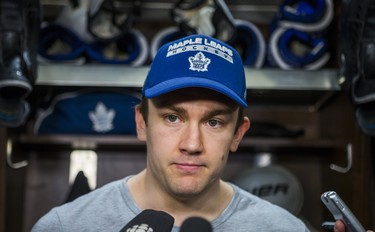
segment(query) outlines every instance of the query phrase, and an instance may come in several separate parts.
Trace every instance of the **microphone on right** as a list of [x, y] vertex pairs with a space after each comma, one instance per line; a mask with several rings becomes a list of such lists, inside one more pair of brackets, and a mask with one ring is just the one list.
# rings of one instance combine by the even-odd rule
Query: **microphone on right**
[[211, 223], [205, 219], [200, 217], [190, 217], [183, 222], [180, 228], [180, 232], [211, 232], [213, 231]]

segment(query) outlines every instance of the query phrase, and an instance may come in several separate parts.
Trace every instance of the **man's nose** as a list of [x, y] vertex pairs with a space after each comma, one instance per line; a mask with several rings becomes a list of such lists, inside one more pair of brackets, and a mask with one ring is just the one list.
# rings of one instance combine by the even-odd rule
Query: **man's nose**
[[181, 138], [180, 145], [180, 149], [181, 151], [190, 155], [195, 155], [200, 154], [203, 150], [203, 138], [201, 128], [198, 123], [188, 123], [182, 133]]

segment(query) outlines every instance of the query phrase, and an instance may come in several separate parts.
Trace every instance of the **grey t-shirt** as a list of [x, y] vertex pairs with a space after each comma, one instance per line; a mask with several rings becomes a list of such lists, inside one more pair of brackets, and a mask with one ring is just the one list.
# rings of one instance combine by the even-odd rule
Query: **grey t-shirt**
[[[135, 203], [129, 192], [127, 181], [129, 177], [115, 181], [93, 191], [79, 198], [72, 202], [54, 208], [37, 222], [32, 229], [32, 232], [49, 231], [59, 232], [67, 231], [71, 232], [78, 231], [120, 231], [125, 225], [142, 211]], [[288, 211], [261, 199], [241, 189], [232, 184], [234, 191], [234, 196], [227, 208], [224, 210], [222, 214], [211, 222], [214, 232], [255, 232], [264, 231], [291, 232], [296, 231], [300, 232], [309, 231], [303, 222], [288, 212]], [[171, 232], [178, 232], [179, 228], [175, 226]]]

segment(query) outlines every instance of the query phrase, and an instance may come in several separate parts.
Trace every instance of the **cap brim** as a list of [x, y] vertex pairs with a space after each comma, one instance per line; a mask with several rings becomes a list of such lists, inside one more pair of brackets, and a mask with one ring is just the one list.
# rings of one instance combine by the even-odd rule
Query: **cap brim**
[[192, 87], [198, 87], [210, 89], [217, 91], [227, 96], [235, 101], [243, 107], [247, 107], [247, 103], [239, 96], [233, 91], [224, 85], [220, 83], [206, 78], [194, 77], [180, 77], [178, 78], [170, 79], [166, 81], [160, 83], [154, 86], [149, 88], [144, 91], [144, 96], [148, 98], [153, 98], [172, 91], [183, 88]]

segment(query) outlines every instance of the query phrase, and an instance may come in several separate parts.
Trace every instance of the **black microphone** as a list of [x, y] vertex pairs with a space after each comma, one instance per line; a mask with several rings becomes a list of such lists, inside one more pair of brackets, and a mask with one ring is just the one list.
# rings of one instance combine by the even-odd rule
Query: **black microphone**
[[126, 225], [124, 226], [120, 232], [130, 232], [143, 231], [164, 232], [171, 232], [172, 229], [174, 224], [174, 218], [166, 212], [148, 209], [143, 211], [134, 218]]
[[190, 217], [183, 222], [180, 229], [180, 232], [211, 232], [213, 231], [211, 223], [205, 219], [204, 219], [200, 217]]

